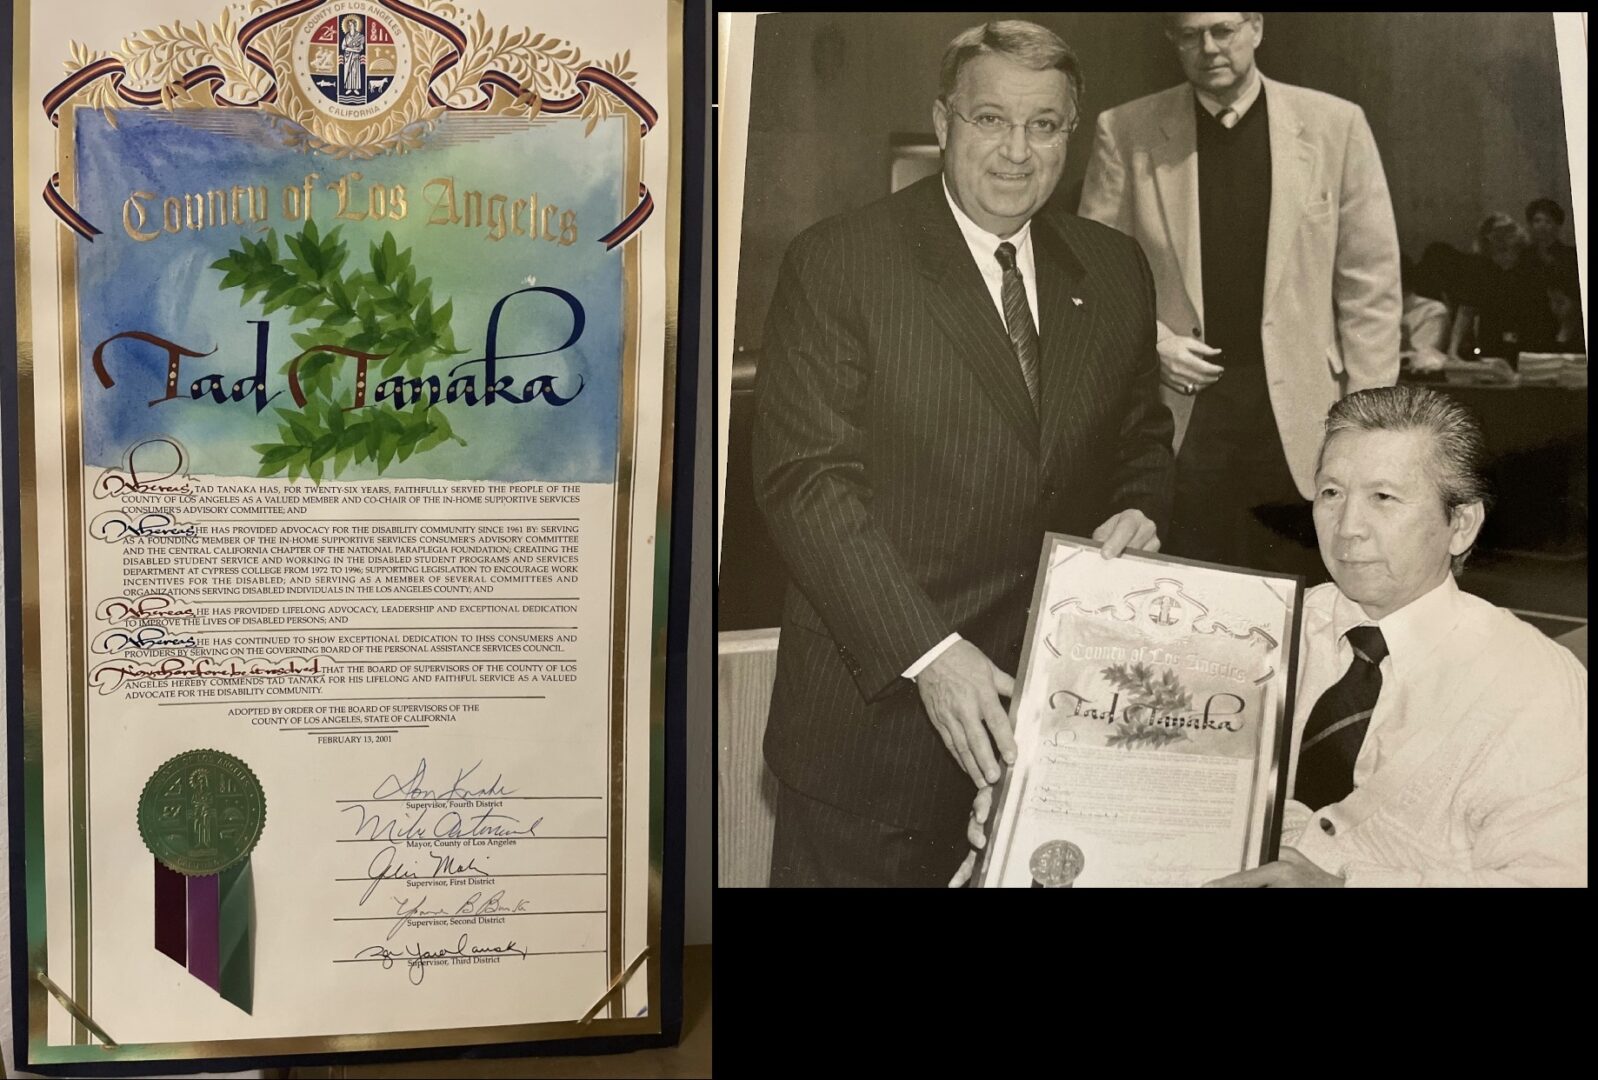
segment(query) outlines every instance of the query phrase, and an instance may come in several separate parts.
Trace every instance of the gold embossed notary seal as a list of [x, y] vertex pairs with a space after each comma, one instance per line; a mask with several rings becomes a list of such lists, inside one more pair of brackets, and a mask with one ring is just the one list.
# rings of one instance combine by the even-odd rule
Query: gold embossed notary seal
[[1085, 857], [1080, 847], [1070, 841], [1054, 840], [1040, 845], [1031, 856], [1030, 867], [1034, 887], [1056, 888], [1071, 887], [1085, 865]]
[[137, 816], [141, 838], [158, 861], [176, 872], [191, 876], [214, 875], [247, 857], [263, 833], [266, 811], [265, 792], [252, 770], [241, 759], [220, 751], [199, 748], [179, 754], [162, 764], [147, 782], [139, 799]]

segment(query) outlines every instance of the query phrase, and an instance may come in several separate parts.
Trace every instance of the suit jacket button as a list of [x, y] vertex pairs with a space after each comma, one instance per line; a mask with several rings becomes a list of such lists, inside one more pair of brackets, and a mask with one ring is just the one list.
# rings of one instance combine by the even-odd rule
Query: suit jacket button
[[1325, 834], [1332, 836], [1336, 836], [1336, 828], [1333, 822], [1323, 817], [1320, 821], [1320, 827]]
[[1200, 327], [1196, 326], [1192, 328], [1192, 335], [1196, 338], [1202, 338], [1202, 331]]

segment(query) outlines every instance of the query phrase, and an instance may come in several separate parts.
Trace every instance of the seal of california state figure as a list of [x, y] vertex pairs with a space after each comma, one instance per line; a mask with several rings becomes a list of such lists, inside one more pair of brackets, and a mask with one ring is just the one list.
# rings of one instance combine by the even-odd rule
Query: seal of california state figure
[[266, 808], [264, 790], [249, 766], [235, 756], [208, 748], [183, 752], [163, 763], [148, 780], [138, 802], [137, 819], [141, 838], [157, 860], [178, 873], [193, 876], [216, 874], [243, 859], [250, 853], [263, 832]]
[[1030, 860], [1030, 871], [1035, 885], [1039, 887], [1070, 887], [1085, 865], [1085, 857], [1080, 847], [1070, 841], [1054, 840], [1040, 845], [1033, 853]]
[[295, 33], [291, 67], [310, 104], [325, 115], [341, 121], [363, 121], [384, 113], [400, 100], [412, 69], [411, 44], [400, 19], [369, 0], [335, 0], [303, 17]]

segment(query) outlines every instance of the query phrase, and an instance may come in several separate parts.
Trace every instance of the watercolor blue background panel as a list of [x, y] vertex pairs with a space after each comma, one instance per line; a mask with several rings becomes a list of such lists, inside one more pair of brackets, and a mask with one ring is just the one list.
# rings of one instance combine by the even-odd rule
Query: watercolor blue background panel
[[[418, 279], [430, 279], [436, 305], [453, 302], [452, 328], [460, 355], [428, 363], [447, 387], [453, 365], [484, 356], [489, 315], [498, 300], [531, 284], [563, 289], [580, 300], [587, 320], [579, 341], [559, 352], [498, 362], [518, 392], [528, 378], [551, 374], [550, 388], [570, 403], [439, 404], [466, 447], [450, 441], [387, 467], [384, 477], [607, 482], [615, 480], [624, 320], [623, 251], [596, 242], [630, 210], [622, 192], [626, 126], [619, 118], [601, 122], [588, 136], [577, 119], [483, 125], [476, 117], [446, 117], [418, 150], [359, 162], [286, 150], [271, 117], [248, 110], [199, 110], [174, 116], [124, 109], [110, 122], [96, 110], [75, 111], [76, 206], [102, 233], [91, 242], [76, 240], [84, 454], [91, 466], [116, 466], [133, 444], [160, 434], [186, 446], [196, 474], [254, 476], [261, 466], [253, 444], [278, 441], [276, 407], [295, 408], [281, 369], [300, 349], [289, 309], [263, 316], [259, 298], [241, 306], [241, 290], [222, 287], [223, 272], [210, 268], [244, 237], [259, 239], [275, 228], [285, 258], [283, 236], [301, 230], [306, 190], [318, 230], [340, 229], [350, 253], [344, 272], [369, 269], [369, 248], [390, 231], [400, 249], [410, 248]], [[507, 301], [499, 322], [496, 352], [500, 357], [556, 349], [573, 329], [571, 309], [549, 293], [528, 293]], [[226, 387], [255, 373], [257, 326], [269, 322], [268, 392], [280, 394], [259, 414], [252, 397], [236, 403], [189, 399], [189, 382], [219, 372]], [[144, 331], [210, 357], [182, 360], [178, 400], [147, 404], [166, 395], [167, 354], [163, 348], [129, 340], [113, 342], [104, 353], [115, 388], [103, 389], [89, 362], [97, 344], [130, 329]], [[520, 200], [539, 204], [532, 236], [465, 219], [468, 190], [507, 215]], [[163, 201], [191, 197], [176, 233], [163, 228]], [[347, 179], [346, 213], [368, 215], [362, 220], [341, 220], [337, 181]], [[547, 237], [574, 220], [577, 239], [567, 245]], [[374, 464], [347, 468], [342, 479], [372, 478]], [[345, 362], [343, 393], [352, 392], [353, 368]], [[233, 188], [265, 197], [241, 196], [234, 223]], [[404, 218], [397, 217], [396, 187], [404, 189]], [[515, 222], [525, 234], [530, 216], [524, 207]], [[226, 214], [207, 192], [225, 193]]]

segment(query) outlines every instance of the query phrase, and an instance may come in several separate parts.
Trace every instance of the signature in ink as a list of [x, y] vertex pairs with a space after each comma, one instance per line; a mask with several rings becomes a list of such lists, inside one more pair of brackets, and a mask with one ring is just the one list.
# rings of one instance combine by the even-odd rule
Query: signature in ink
[[401, 930], [415, 921], [436, 918], [516, 914], [526, 912], [529, 903], [525, 899], [516, 901], [513, 907], [505, 898], [505, 890], [501, 889], [484, 900], [482, 890], [475, 892], [464, 902], [452, 911], [447, 907], [430, 910], [424, 906], [425, 898], [408, 899], [404, 897], [393, 897], [398, 908], [394, 923], [385, 939], [390, 940]]
[[403, 815], [386, 817], [380, 812], [369, 812], [363, 804], [350, 804], [341, 808], [341, 813], [355, 812], [360, 815], [353, 831], [354, 839], [398, 841], [429, 839], [489, 837], [512, 837], [533, 836], [543, 817], [524, 825], [519, 818], [488, 808], [463, 814], [453, 810], [441, 812], [431, 807], [408, 811]]
[[383, 945], [366, 946], [354, 954], [356, 960], [379, 960], [385, 970], [391, 969], [396, 962], [406, 963], [408, 971], [408, 978], [412, 985], [421, 985], [427, 965], [477, 955], [505, 955], [526, 957], [528, 951], [513, 940], [501, 945], [471, 945], [468, 933], [462, 932], [454, 946], [431, 950], [424, 949], [417, 943], [410, 943], [402, 950], [395, 950]]
[[[385, 880], [402, 881], [422, 876], [419, 872], [412, 870], [399, 858], [398, 850], [392, 843], [378, 850], [369, 862], [366, 873], [370, 883], [357, 904], [364, 905], [379, 885]], [[478, 867], [475, 855], [462, 863], [453, 856], [429, 851], [427, 855], [433, 859], [434, 865], [429, 877], [436, 878], [447, 878], [457, 876], [491, 877], [491, 873]]]
[[436, 862], [432, 877], [445, 877], [458, 875], [489, 876], [486, 871], [479, 869], [476, 864], [476, 856], [467, 859], [465, 863], [458, 862], [452, 855], [444, 854], [430, 853]]
[[459, 769], [453, 782], [445, 789], [438, 791], [423, 786], [426, 779], [428, 764], [424, 756], [408, 779], [402, 780], [395, 774], [390, 774], [379, 783], [370, 797], [374, 800], [424, 800], [481, 798], [514, 794], [515, 790], [502, 785], [502, 774], [497, 774], [493, 782], [482, 788], [466, 786], [466, 782], [481, 766], [481, 761], [463, 769]]

